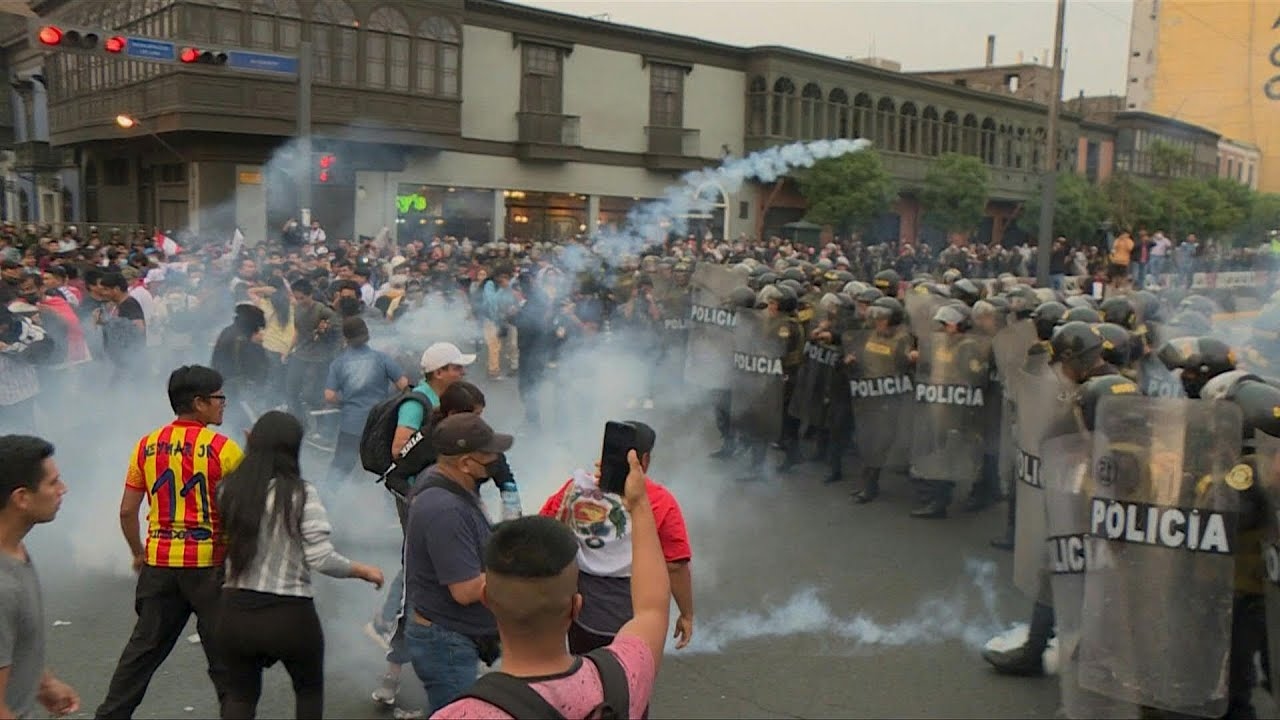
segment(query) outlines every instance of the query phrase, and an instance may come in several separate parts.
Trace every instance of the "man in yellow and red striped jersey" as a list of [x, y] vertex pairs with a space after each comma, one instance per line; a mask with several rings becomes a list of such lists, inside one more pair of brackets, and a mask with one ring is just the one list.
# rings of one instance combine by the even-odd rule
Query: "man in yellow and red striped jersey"
[[[176, 419], [142, 438], [131, 456], [120, 510], [121, 528], [133, 556], [133, 566], [138, 575], [135, 606], [138, 620], [112, 677], [107, 696], [94, 714], [98, 718], [129, 718], [142, 701], [152, 676], [175, 646], [193, 611], [219, 703], [223, 700], [225, 671], [215, 652], [213, 628], [221, 590], [224, 547], [215, 494], [222, 479], [238, 466], [244, 454], [234, 441], [209, 427], [221, 424], [228, 397], [223, 393], [223, 379], [217, 371], [201, 366], [183, 366], [171, 373], [167, 390]], [[139, 525], [139, 514], [144, 498], [148, 505], [145, 543]]]

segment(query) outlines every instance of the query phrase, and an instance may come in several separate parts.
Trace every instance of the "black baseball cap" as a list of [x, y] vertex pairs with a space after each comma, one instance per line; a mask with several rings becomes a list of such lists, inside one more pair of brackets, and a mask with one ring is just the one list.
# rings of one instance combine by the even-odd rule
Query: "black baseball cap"
[[510, 435], [496, 433], [479, 415], [472, 413], [458, 413], [440, 420], [432, 431], [431, 438], [432, 445], [440, 456], [454, 456], [478, 452], [496, 454], [506, 453], [513, 446], [514, 438]]

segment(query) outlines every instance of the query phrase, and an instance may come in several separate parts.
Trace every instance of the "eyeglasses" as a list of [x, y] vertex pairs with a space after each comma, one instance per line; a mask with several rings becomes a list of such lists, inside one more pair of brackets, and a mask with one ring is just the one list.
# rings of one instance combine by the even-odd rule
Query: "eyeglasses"
[[214, 395], [203, 396], [207, 399], [219, 401], [226, 403], [228, 397], [224, 394], [218, 394]]

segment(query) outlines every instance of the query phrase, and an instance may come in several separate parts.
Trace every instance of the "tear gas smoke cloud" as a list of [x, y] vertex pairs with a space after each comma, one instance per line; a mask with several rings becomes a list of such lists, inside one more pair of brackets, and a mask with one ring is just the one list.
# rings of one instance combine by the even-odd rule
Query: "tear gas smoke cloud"
[[704, 621], [686, 652], [697, 653], [721, 652], [734, 642], [755, 639], [804, 635], [815, 635], [848, 641], [857, 647], [891, 647], [959, 641], [978, 649], [1004, 627], [997, 614], [996, 567], [992, 561], [968, 559], [965, 564], [969, 586], [958, 585], [947, 596], [924, 599], [909, 617], [896, 621], [882, 622], [859, 613], [851, 617], [843, 616], [820, 598], [817, 588], [810, 587], [800, 590], [784, 603], [759, 612], [751, 611], [727, 614]]

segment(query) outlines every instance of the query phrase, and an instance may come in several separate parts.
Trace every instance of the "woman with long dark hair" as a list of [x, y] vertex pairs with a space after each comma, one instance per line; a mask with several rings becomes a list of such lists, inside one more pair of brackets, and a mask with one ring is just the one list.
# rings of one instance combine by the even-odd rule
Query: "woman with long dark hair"
[[329, 540], [331, 527], [316, 489], [301, 477], [299, 453], [305, 430], [297, 419], [285, 412], [273, 411], [263, 414], [250, 431], [245, 459], [219, 486], [218, 504], [227, 545], [226, 578], [216, 637], [228, 671], [228, 695], [222, 706], [222, 718], [254, 718], [261, 691], [263, 669], [282, 661], [291, 678], [296, 698], [297, 718], [321, 718], [323, 711], [323, 633], [313, 600], [312, 571], [340, 578], [359, 578], [381, 588], [384, 576], [378, 568], [349, 560], [337, 552]]

